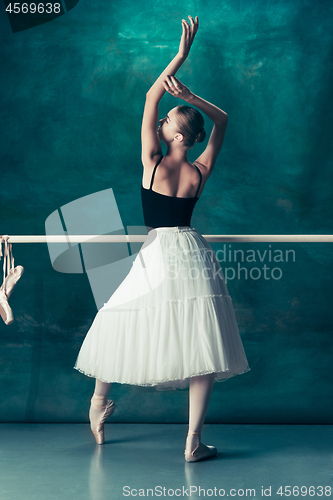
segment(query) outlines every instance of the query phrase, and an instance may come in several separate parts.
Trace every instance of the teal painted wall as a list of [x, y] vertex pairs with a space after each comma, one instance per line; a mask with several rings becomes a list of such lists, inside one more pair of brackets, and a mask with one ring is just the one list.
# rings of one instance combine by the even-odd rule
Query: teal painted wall
[[[4, 10], [1, 14], [1, 124], [0, 235], [45, 234], [45, 220], [53, 211], [77, 199], [112, 187], [124, 226], [143, 226], [140, 193], [142, 170], [140, 159], [140, 126], [146, 91], [178, 50], [181, 17], [199, 15], [200, 27], [189, 58], [176, 76], [195, 93], [224, 109], [230, 115], [224, 145], [212, 176], [193, 214], [192, 225], [202, 234], [332, 234], [332, 172], [333, 4], [329, 1], [234, 1], [135, 2], [79, 2], [72, 10], [50, 22], [13, 33]], [[257, 254], [256, 262], [241, 263], [253, 277], [227, 280], [251, 371], [214, 387], [206, 423], [332, 423], [332, 278], [332, 245], [328, 243], [233, 243], [229, 249], [247, 251], [294, 250], [295, 261], [272, 263], [266, 258], [265, 265], [282, 269], [282, 279], [257, 278], [255, 269], [264, 267]], [[2, 400], [0, 422], [87, 422], [89, 402], [95, 382], [72, 369], [78, 352], [97, 311], [87, 275], [58, 273], [52, 267], [46, 244], [13, 244], [15, 263], [26, 269], [10, 300], [16, 321], [10, 326], [0, 325]], [[115, 385], [110, 395], [118, 403], [113, 422], [186, 422], [188, 417], [188, 391], [159, 392], [150, 388]], [[166, 94], [160, 106], [161, 116], [181, 102]], [[230, 277], [238, 262], [220, 262], [225, 275]], [[208, 141], [192, 150], [188, 158], [194, 161]], [[215, 251], [224, 249], [223, 244], [214, 244]], [[213, 128], [206, 117], [207, 132]]]

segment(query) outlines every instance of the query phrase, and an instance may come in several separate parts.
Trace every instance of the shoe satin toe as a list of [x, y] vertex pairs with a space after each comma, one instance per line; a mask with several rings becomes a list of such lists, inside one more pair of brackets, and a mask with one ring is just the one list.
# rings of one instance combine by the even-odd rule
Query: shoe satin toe
[[12, 309], [8, 303], [8, 300], [6, 295], [2, 289], [0, 287], [0, 314], [5, 324], [8, 325], [12, 324], [14, 320]]

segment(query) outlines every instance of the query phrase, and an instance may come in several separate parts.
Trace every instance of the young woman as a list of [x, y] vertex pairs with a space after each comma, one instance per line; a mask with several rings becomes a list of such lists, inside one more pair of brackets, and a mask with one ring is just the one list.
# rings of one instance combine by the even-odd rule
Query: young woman
[[[162, 73], [147, 93], [142, 124], [142, 152], [143, 174], [141, 190], [144, 219], [149, 232], [146, 240], [134, 262], [130, 272], [108, 301], [99, 311], [83, 343], [74, 368], [89, 376], [97, 378], [89, 412], [91, 429], [99, 445], [104, 443], [104, 421], [114, 411], [115, 403], [107, 398], [112, 382], [155, 387], [159, 390], [189, 387], [190, 406], [188, 435], [186, 441], [185, 460], [191, 462], [217, 455], [216, 447], [204, 445], [201, 441], [201, 433], [214, 383], [248, 371], [249, 367], [240, 337], [231, 301], [218, 260], [210, 245], [190, 224], [192, 212], [212, 172], [223, 143], [228, 118], [225, 112], [194, 94], [174, 76], [187, 57], [198, 28], [198, 20], [189, 16], [190, 24], [182, 19], [182, 34], [178, 53]], [[206, 148], [193, 165], [187, 160], [187, 150], [205, 139], [204, 120], [201, 113], [191, 106], [196, 107], [215, 123]], [[190, 104], [175, 107], [158, 123], [158, 104], [166, 91]], [[161, 140], [166, 144], [166, 156], [162, 155]]]

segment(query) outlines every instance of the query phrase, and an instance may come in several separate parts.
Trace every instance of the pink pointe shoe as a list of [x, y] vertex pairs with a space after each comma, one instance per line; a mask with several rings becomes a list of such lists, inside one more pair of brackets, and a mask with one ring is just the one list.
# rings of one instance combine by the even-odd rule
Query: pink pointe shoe
[[6, 325], [9, 325], [13, 323], [14, 319], [12, 310], [8, 303], [7, 297], [3, 290], [0, 287], [0, 314], [2, 318]]
[[[199, 443], [198, 445], [193, 451], [185, 450], [184, 454], [185, 456], [185, 460], [188, 462], [194, 462], [218, 455], [217, 454], [217, 450], [215, 447], [211, 446], [207, 446], [200, 442]], [[200, 441], [200, 436], [201, 432], [193, 431], [188, 430], [190, 431], [187, 432], [191, 435], [198, 435]]]
[[[115, 403], [111, 400], [107, 400], [106, 405], [100, 405], [96, 404], [92, 396], [91, 401], [91, 405], [89, 413], [90, 423], [91, 421], [91, 412], [92, 408], [101, 411], [101, 417], [97, 425], [94, 429], [90, 425], [92, 433], [95, 435], [96, 443], [100, 445], [104, 444], [104, 423], [107, 418], [112, 414], [115, 408]], [[105, 411], [102, 413], [103, 409]]]
[[13, 269], [11, 269], [9, 273], [5, 279], [1, 287], [1, 288], [5, 293], [8, 299], [9, 299], [14, 287], [21, 277], [24, 272], [24, 270], [23, 266], [18, 266]]

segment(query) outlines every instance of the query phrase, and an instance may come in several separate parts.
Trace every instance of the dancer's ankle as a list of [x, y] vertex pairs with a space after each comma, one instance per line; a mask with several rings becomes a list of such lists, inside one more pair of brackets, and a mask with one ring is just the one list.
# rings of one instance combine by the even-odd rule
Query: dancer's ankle
[[107, 402], [107, 397], [102, 395], [98, 395], [94, 393], [92, 397], [93, 398], [91, 398], [95, 405], [100, 406], [105, 406]]
[[199, 436], [200, 439], [201, 434], [201, 430], [199, 431], [195, 430], [197, 431], [193, 431], [189, 429], [188, 430], [188, 435]]
[[196, 448], [197, 448], [201, 441], [201, 431], [194, 431], [188, 430], [188, 433], [186, 441], [186, 448], [188, 451], [192, 451]]

